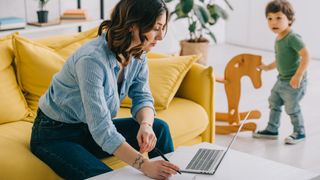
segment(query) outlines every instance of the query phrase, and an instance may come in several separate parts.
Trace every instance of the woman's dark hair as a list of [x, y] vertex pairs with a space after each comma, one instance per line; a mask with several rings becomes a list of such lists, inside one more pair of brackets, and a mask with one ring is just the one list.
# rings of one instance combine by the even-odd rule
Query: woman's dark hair
[[292, 22], [288, 25], [291, 26], [295, 19], [294, 16], [295, 15], [294, 10], [291, 4], [286, 0], [274, 0], [270, 2], [269, 2], [266, 7], [265, 11], [265, 15], [267, 18], [269, 12], [270, 13], [274, 13], [281, 12], [286, 15], [286, 17]]
[[[120, 2], [116, 5], [111, 14], [110, 20], [103, 21], [100, 26], [98, 32], [99, 37], [102, 33], [102, 32], [107, 31], [106, 39], [108, 43], [108, 47], [116, 54], [118, 61], [120, 61], [119, 53], [123, 55], [128, 62], [132, 55], [133, 56], [139, 59], [143, 51], [143, 44], [146, 38], [143, 34], [151, 31], [154, 26], [156, 22], [157, 18], [164, 14], [166, 15], [166, 22], [163, 26], [167, 26], [169, 12], [167, 7], [163, 0], [120, 0]], [[140, 44], [132, 48], [128, 51], [130, 45], [132, 40], [132, 35], [130, 30], [135, 24], [139, 29]]]

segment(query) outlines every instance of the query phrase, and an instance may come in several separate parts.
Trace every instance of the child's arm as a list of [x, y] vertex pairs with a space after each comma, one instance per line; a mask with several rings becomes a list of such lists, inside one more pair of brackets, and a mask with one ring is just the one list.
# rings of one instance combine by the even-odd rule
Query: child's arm
[[310, 60], [309, 57], [309, 53], [307, 49], [308, 48], [303, 48], [299, 51], [299, 55], [301, 56], [301, 61], [299, 66], [294, 76], [291, 78], [290, 83], [291, 87], [295, 89], [300, 87], [300, 83], [304, 74], [306, 70]]
[[262, 63], [258, 68], [262, 70], [267, 71], [272, 70], [276, 68], [276, 63], [274, 60], [273, 62], [267, 65]]

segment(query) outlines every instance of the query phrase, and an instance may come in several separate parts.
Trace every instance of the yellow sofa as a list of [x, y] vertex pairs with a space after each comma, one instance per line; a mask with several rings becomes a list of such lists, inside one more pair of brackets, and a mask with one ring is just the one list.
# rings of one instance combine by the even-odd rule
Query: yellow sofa
[[[21, 55], [18, 42], [12, 43], [14, 37], [19, 40], [20, 37], [16, 35], [12, 36], [0, 37], [0, 160], [0, 179], [61, 179], [45, 164], [30, 152], [29, 145], [31, 130], [37, 104], [35, 103], [38, 97], [30, 96], [33, 94], [27, 91], [31, 88], [28, 83], [33, 72], [28, 77], [24, 74], [23, 68], [32, 69], [37, 67], [27, 67], [24, 63], [28, 63], [28, 61], [33, 61], [33, 57], [22, 61], [16, 59], [28, 57], [25, 55]], [[177, 86], [175, 91], [170, 93], [174, 95], [168, 102], [166, 107], [157, 109], [157, 116], [167, 122], [170, 127], [175, 147], [183, 145], [190, 145], [205, 141], [210, 142], [214, 141], [215, 128], [214, 115], [214, 80], [212, 68], [192, 63], [185, 73], [180, 82], [175, 82]], [[62, 58], [66, 58], [80, 45], [94, 37], [96, 33], [96, 29], [85, 32], [68, 35], [56, 36], [35, 40], [33, 45], [50, 50], [46, 53], [58, 53]], [[103, 159], [103, 161], [114, 169], [124, 166], [124, 163], [114, 157]], [[130, 117], [130, 101], [127, 105], [123, 105], [118, 114], [118, 117]], [[155, 58], [171, 58], [169, 56], [153, 53], [148, 54], [150, 59]], [[49, 84], [43, 80], [37, 84], [49, 86]], [[150, 76], [155, 71], [150, 68]], [[32, 43], [34, 42], [25, 40], [24, 43]], [[45, 75], [47, 70], [41, 69]], [[42, 53], [36, 48], [36, 53]], [[48, 61], [43, 56], [43, 62]], [[168, 73], [167, 70], [162, 73]], [[18, 53], [20, 57], [16, 57]]]

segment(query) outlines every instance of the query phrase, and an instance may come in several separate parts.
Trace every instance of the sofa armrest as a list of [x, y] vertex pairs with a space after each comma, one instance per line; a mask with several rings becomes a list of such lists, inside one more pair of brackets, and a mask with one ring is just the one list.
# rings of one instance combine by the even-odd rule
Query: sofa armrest
[[195, 102], [203, 107], [206, 111], [208, 116], [209, 124], [207, 128], [201, 135], [204, 141], [210, 142], [214, 142], [215, 130], [215, 122], [214, 99], [214, 88], [215, 82], [214, 80], [213, 69], [211, 66], [207, 67], [199, 64], [194, 64], [189, 71], [182, 82], [181, 86], [180, 86], [176, 95], [178, 97], [184, 98]]

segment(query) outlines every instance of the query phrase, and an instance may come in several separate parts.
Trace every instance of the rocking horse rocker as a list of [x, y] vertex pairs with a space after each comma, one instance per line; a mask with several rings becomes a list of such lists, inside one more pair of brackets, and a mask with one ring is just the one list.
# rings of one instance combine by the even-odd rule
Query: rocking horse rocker
[[[217, 122], [216, 127], [216, 132], [219, 134], [227, 134], [232, 133], [237, 131], [241, 123], [240, 121], [244, 119], [248, 112], [239, 112], [239, 104], [241, 92], [241, 80], [242, 76], [248, 76], [251, 80], [255, 89], [262, 87], [261, 76], [261, 71], [258, 67], [261, 63], [261, 56], [249, 54], [241, 54], [232, 58], [228, 63], [225, 69], [224, 78], [217, 78], [216, 81], [224, 84], [226, 94], [228, 103], [228, 113], [220, 112], [216, 112], [216, 120], [221, 122]], [[254, 122], [246, 122], [242, 127], [241, 131], [255, 131], [257, 126]], [[252, 110], [248, 118], [249, 119], [260, 119], [261, 115], [260, 111], [256, 110]]]

